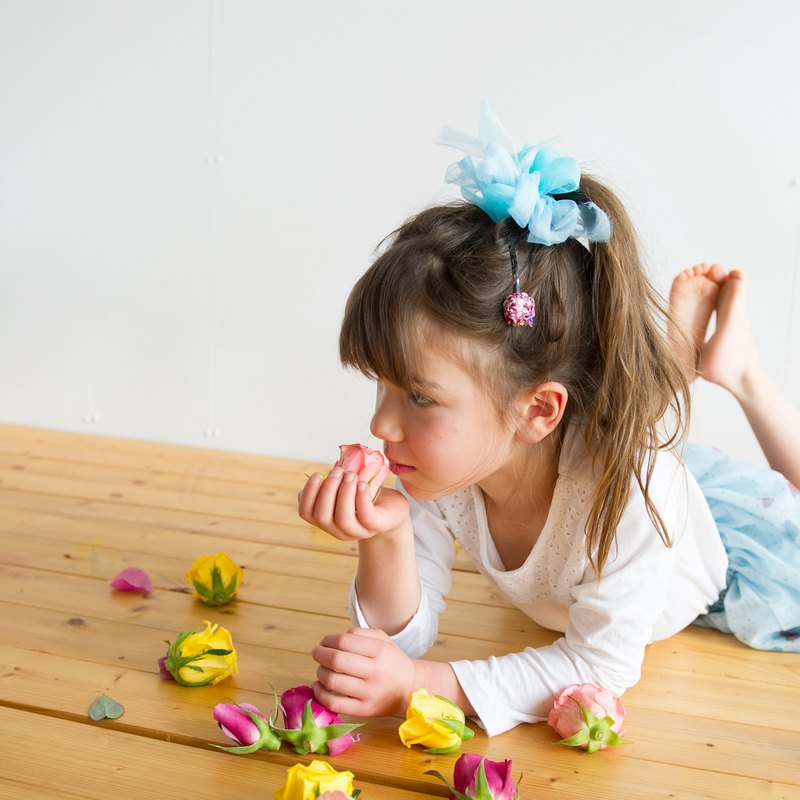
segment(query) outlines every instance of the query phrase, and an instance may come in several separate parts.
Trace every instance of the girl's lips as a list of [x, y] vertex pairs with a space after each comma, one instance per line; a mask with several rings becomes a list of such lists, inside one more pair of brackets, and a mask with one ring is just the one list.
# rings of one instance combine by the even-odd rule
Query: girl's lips
[[406, 474], [415, 470], [414, 467], [389, 461], [389, 468], [392, 473], [399, 476], [400, 475]]

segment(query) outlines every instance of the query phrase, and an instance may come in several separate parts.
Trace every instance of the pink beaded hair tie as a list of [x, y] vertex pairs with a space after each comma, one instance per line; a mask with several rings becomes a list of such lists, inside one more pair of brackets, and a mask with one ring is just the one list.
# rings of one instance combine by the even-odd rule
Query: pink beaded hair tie
[[535, 303], [533, 298], [526, 293], [521, 291], [515, 245], [512, 241], [508, 246], [512, 264], [512, 273], [514, 281], [514, 291], [505, 298], [503, 304], [503, 312], [507, 325], [520, 327], [525, 326], [533, 327], [535, 315]]

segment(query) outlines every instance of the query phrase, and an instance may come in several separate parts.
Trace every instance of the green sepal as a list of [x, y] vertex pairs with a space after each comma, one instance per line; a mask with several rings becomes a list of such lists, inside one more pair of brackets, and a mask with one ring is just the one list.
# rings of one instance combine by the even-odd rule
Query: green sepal
[[177, 655], [184, 640], [189, 636], [196, 633], [202, 629], [198, 629], [182, 633], [172, 645], [169, 640], [165, 640], [168, 646], [167, 656], [164, 662], [164, 666], [170, 673], [175, 681], [181, 685], [192, 687], [196, 687], [208, 685], [214, 681], [214, 677], [202, 682], [189, 682], [182, 679], [179, 675], [179, 670], [187, 668], [197, 672], [204, 672], [204, 668], [191, 663], [201, 659], [207, 655], [223, 656], [231, 654], [233, 650], [212, 648], [191, 656], [181, 656]]
[[288, 743], [292, 744], [294, 752], [300, 755], [311, 753], [328, 754], [327, 741], [338, 738], [364, 725], [366, 723], [340, 723], [323, 727], [317, 727], [311, 708], [311, 699], [304, 705], [301, 727], [297, 729], [289, 729], [279, 728], [270, 722], [271, 730]]
[[444, 748], [427, 748], [424, 752], [429, 754], [438, 755], [450, 754], [456, 752], [460, 747], [462, 743], [459, 742], [451, 746]]
[[458, 750], [461, 746], [463, 742], [473, 738], [474, 732], [459, 720], [453, 719], [445, 719], [435, 720], [440, 722], [456, 734], [460, 738], [457, 742], [447, 747], [441, 748], [430, 748], [425, 750], [426, 753], [437, 755], [442, 754], [449, 754]]
[[458, 800], [473, 800], [466, 795], [458, 791], [436, 770], [428, 770], [423, 774], [434, 776], [445, 784], [448, 788], [451, 794]]
[[211, 746], [229, 753], [238, 754], [247, 754], [256, 752], [262, 748], [262, 742], [256, 742], [248, 746], [224, 746], [212, 743]]
[[570, 746], [586, 746], [587, 753], [594, 753], [601, 749], [603, 745], [610, 746], [622, 746], [630, 743], [611, 729], [616, 721], [609, 715], [601, 718], [574, 698], [570, 698], [579, 706], [583, 715], [586, 727], [576, 733], [572, 736], [562, 740], [558, 743]]
[[218, 606], [228, 604], [235, 597], [237, 590], [237, 575], [235, 574], [227, 585], [223, 584], [220, 570], [218, 566], [214, 566], [211, 571], [211, 588], [195, 579], [191, 581], [198, 594], [198, 598], [205, 604], [209, 606]]
[[447, 719], [441, 719], [440, 721], [458, 735], [462, 741], [467, 741], [474, 737], [474, 732], [463, 722], [459, 720]]
[[492, 794], [485, 773], [485, 757], [482, 757], [479, 766], [477, 773], [475, 786], [476, 790], [476, 796], [475, 800], [493, 800]]

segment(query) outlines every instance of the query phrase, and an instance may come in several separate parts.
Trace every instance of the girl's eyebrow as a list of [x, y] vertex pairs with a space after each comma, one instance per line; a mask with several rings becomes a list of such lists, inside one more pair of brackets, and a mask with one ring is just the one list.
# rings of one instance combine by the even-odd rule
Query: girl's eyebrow
[[441, 386], [435, 382], [426, 380], [416, 375], [411, 375], [410, 377], [412, 385], [416, 388], [426, 391], [434, 392], [443, 390]]

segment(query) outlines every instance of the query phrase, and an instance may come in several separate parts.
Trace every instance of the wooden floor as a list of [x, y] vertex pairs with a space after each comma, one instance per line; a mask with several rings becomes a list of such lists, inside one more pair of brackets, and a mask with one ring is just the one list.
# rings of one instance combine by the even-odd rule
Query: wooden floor
[[[282, 785], [286, 767], [299, 760], [289, 750], [236, 757], [211, 748], [209, 742], [225, 743], [210, 714], [213, 704], [228, 699], [253, 702], [265, 711], [272, 709], [272, 692], [313, 680], [315, 666], [308, 652], [323, 634], [346, 628], [346, 590], [355, 566], [354, 548], [337, 542], [300, 521], [295, 510], [297, 488], [317, 464], [7, 426], [0, 428], [0, 798], [269, 798]], [[692, 628], [649, 649], [640, 684], [626, 694], [630, 746], [589, 756], [555, 744], [556, 737], [546, 725], [524, 726], [489, 740], [479, 731], [463, 750], [513, 760], [523, 798], [694, 799], [800, 798], [800, 656], [753, 651], [714, 631]], [[432, 659], [481, 657], [551, 642], [555, 637], [506, 604], [467, 563], [460, 563]], [[361, 743], [330, 762], [354, 772], [364, 800], [447, 796], [442, 786], [422, 772], [434, 768], [451, 776], [454, 758], [402, 748], [396, 734], [398, 719], [369, 720]], [[239, 652], [240, 674], [214, 687], [186, 688], [157, 679], [156, 660], [177, 632], [195, 627], [206, 617], [230, 627]], [[183, 591], [185, 571], [193, 558], [223, 549], [246, 568], [239, 601], [221, 610], [208, 610]], [[145, 568], [155, 580], [156, 590], [148, 598], [110, 591], [107, 580], [128, 564]], [[103, 692], [125, 705], [125, 714], [116, 721], [91, 722], [87, 707]]]

